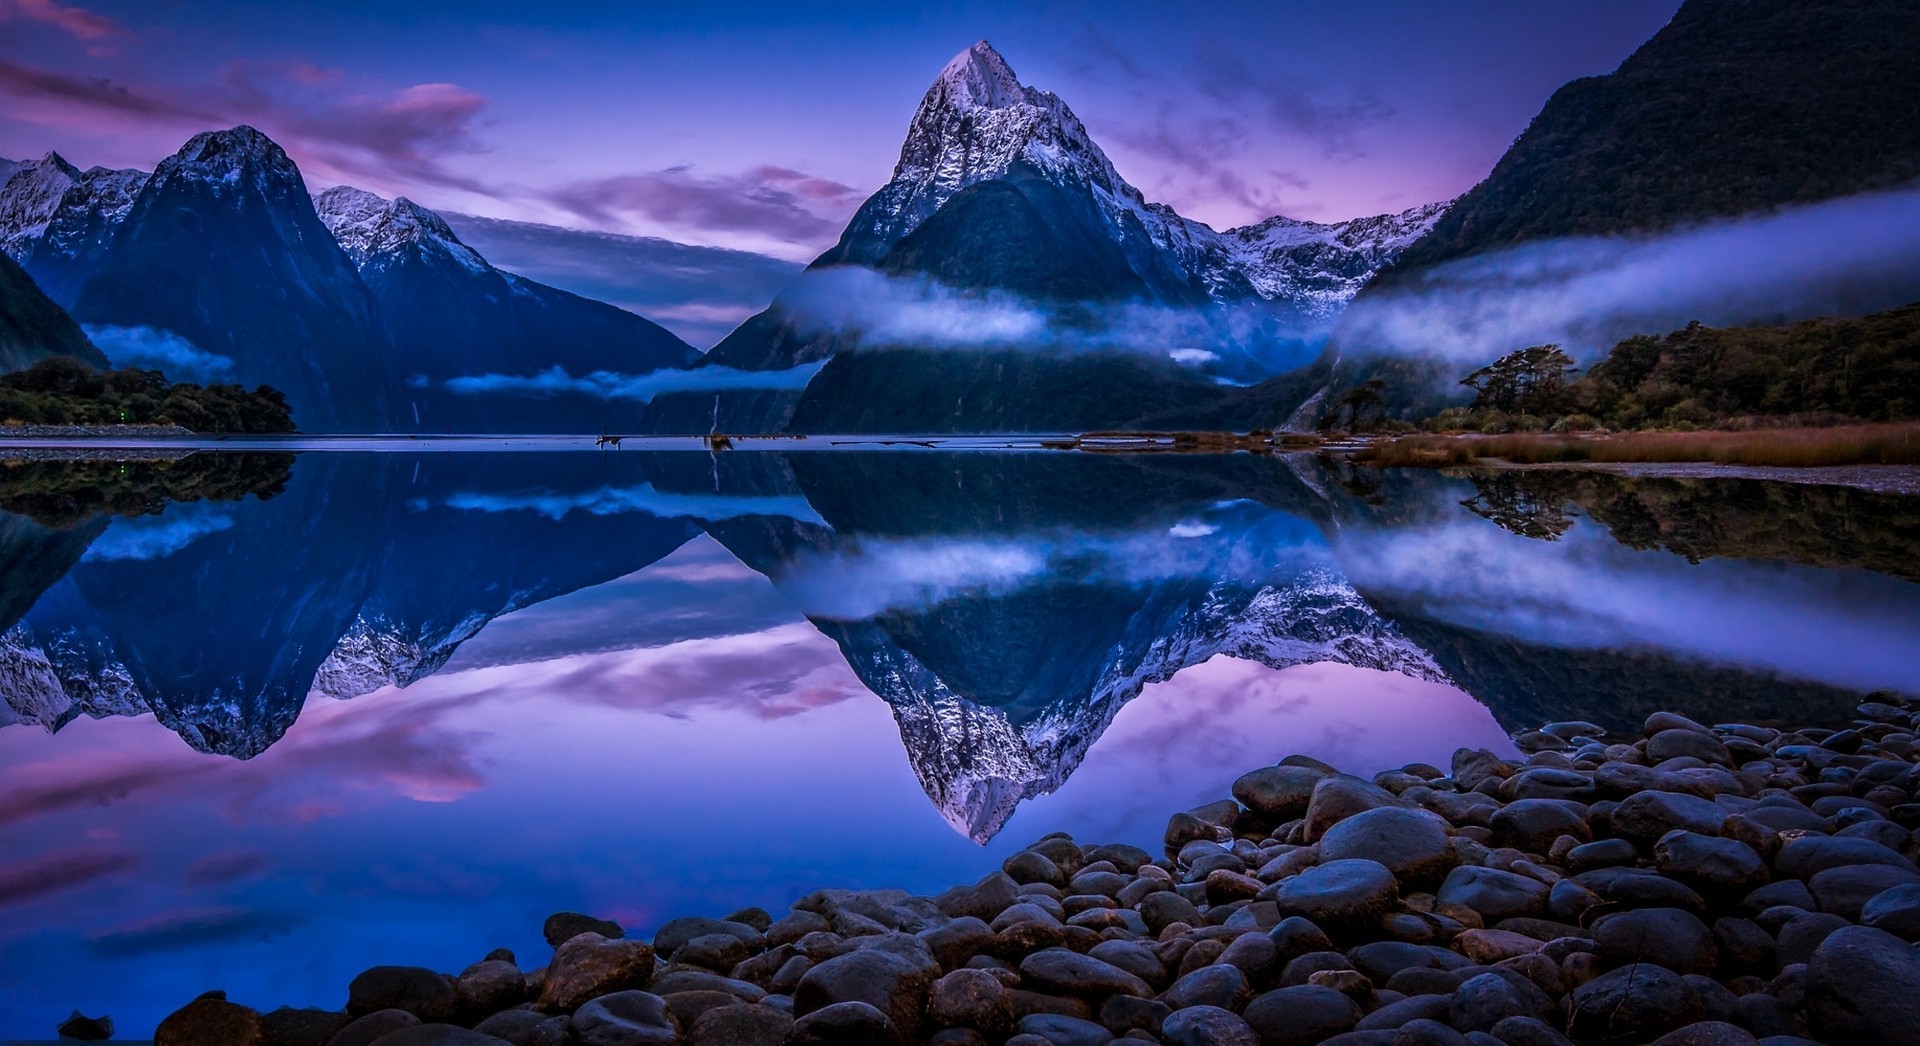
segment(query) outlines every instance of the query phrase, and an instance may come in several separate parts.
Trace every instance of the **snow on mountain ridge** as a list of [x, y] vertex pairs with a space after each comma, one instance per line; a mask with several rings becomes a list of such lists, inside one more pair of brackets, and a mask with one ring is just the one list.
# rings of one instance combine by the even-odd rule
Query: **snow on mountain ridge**
[[473, 272], [487, 272], [493, 268], [476, 251], [464, 244], [440, 216], [402, 196], [392, 200], [349, 186], [334, 186], [314, 197], [315, 208], [322, 222], [360, 270], [416, 244], [420, 249], [441, 254]]

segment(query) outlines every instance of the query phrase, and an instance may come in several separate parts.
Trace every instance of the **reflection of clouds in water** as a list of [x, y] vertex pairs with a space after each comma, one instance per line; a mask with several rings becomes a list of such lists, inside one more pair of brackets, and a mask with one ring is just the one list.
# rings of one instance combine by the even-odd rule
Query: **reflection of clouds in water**
[[1069, 781], [1054, 795], [1033, 799], [1017, 814], [1006, 835], [1047, 830], [1063, 819], [1089, 825], [1087, 839], [1126, 838], [1128, 825], [1164, 823], [1167, 812], [1229, 797], [1232, 781], [1241, 773], [1294, 753], [1310, 755], [1360, 777], [1418, 760], [1445, 765], [1455, 747], [1486, 747], [1511, 755], [1512, 745], [1489, 711], [1452, 685], [1329, 662], [1276, 669], [1221, 654], [1148, 686], [1119, 712]]
[[755, 497], [657, 491], [649, 482], [630, 487], [603, 487], [581, 492], [533, 491], [507, 494], [457, 493], [445, 499], [449, 508], [487, 512], [533, 511], [556, 521], [575, 511], [604, 516], [642, 512], [665, 518], [686, 518], [716, 520], [759, 515], [788, 517], [802, 522], [821, 523], [821, 519], [804, 497], [798, 495]]
[[782, 591], [809, 615], [842, 620], [861, 620], [894, 608], [931, 606], [960, 593], [1002, 595], [1020, 589], [1048, 572], [1049, 550], [1022, 543], [951, 539], [924, 541], [861, 541], [854, 549], [821, 555], [802, 553], [788, 568], [781, 584]]
[[628, 651], [618, 658], [578, 657], [485, 671], [513, 673], [515, 687], [536, 686], [542, 691], [568, 700], [686, 718], [705, 707], [744, 710], [763, 721], [784, 718], [867, 694], [832, 644], [823, 644], [812, 626], [799, 622], [752, 633], [680, 641], [658, 647]]
[[1390, 531], [1346, 531], [1339, 542], [1340, 561], [1360, 589], [1410, 603], [1446, 623], [1552, 646], [1584, 649], [1646, 647], [1853, 688], [1912, 687], [1911, 667], [1920, 657], [1920, 586], [1862, 572], [1823, 570], [1769, 562], [1714, 560], [1695, 565], [1663, 551], [1629, 551], [1597, 527], [1577, 527], [1556, 543], [1526, 539], [1474, 519], [1424, 528]]
[[1046, 580], [1141, 587], [1184, 578], [1251, 585], [1286, 584], [1323, 571], [1329, 565], [1321, 537], [1307, 521], [1244, 503], [1217, 506], [1210, 515], [1128, 534], [1093, 534], [1059, 531], [994, 538], [858, 539], [826, 552], [802, 551], [775, 576], [783, 593], [810, 616], [839, 620], [863, 620], [891, 610], [925, 610], [958, 596], [1001, 597]]
[[289, 914], [251, 910], [235, 906], [181, 908], [161, 912], [90, 935], [87, 939], [88, 948], [94, 955], [105, 958], [122, 958], [152, 955], [232, 941], [269, 939], [283, 935], [292, 930], [299, 920]]
[[32, 858], [0, 865], [0, 907], [21, 903], [82, 885], [96, 879], [132, 869], [140, 863], [139, 855], [126, 851], [81, 851], [65, 850], [45, 854]]
[[117, 519], [87, 550], [83, 558], [87, 562], [158, 559], [176, 553], [201, 537], [230, 529], [235, 524], [230, 509], [203, 504], [175, 506], [160, 517]]

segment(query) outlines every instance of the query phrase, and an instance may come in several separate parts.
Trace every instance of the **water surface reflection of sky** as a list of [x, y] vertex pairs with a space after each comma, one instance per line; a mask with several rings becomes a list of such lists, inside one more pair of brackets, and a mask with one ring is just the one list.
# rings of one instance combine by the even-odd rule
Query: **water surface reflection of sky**
[[675, 914], [719, 914], [751, 903], [777, 910], [817, 886], [896, 886], [927, 893], [986, 873], [1011, 851], [1049, 830], [1155, 848], [1168, 811], [1225, 796], [1236, 773], [1299, 750], [1364, 774], [1417, 759], [1442, 764], [1458, 745], [1507, 746], [1485, 708], [1449, 686], [1333, 664], [1280, 670], [1220, 657], [1187, 669], [1128, 703], [1060, 791], [1027, 802], [993, 842], [981, 848], [951, 830], [916, 781], [888, 706], [864, 688], [839, 650], [766, 581], [702, 535], [652, 568], [496, 619], [434, 677], [341, 702], [315, 697], [280, 743], [248, 762], [195, 753], [148, 717], [76, 721], [51, 738], [33, 729], [0, 729], [0, 963], [0, 1034], [44, 1034], [72, 1008], [112, 1011], [124, 1034], [142, 1034], [175, 1006], [213, 986], [263, 1010], [281, 1004], [339, 1006], [351, 975], [376, 963], [413, 963], [454, 971], [505, 944], [530, 967], [545, 960], [540, 921], [560, 908], [613, 916], [642, 934]]

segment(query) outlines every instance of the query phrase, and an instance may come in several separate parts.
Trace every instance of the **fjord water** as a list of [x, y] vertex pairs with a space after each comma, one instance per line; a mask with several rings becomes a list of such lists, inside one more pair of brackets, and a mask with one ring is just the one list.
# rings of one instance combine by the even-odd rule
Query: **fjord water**
[[218, 987], [248, 1006], [338, 1005], [354, 972], [387, 962], [456, 971], [499, 945], [540, 966], [543, 917], [566, 908], [614, 918], [643, 935], [671, 916], [783, 907], [819, 886], [941, 888], [978, 877], [1045, 831], [1157, 848], [1168, 812], [1224, 797], [1238, 772], [1300, 751], [1363, 775], [1476, 745], [1511, 753], [1510, 733], [1562, 718], [1627, 728], [1663, 707], [1704, 719], [1843, 719], [1865, 691], [1912, 687], [1920, 652], [1920, 570], [1912, 500], [1836, 487], [1555, 473], [1374, 472], [1297, 457], [872, 452], [308, 454], [280, 459], [259, 497], [181, 501], [0, 498], [0, 926], [0, 1035], [46, 1035], [76, 1005], [138, 1036], [199, 991]]

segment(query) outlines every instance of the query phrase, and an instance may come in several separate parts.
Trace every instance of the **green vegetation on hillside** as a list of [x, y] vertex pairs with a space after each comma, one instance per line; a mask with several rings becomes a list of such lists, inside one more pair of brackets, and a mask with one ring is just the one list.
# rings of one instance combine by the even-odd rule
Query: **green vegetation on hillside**
[[278, 433], [295, 431], [285, 396], [277, 390], [263, 385], [250, 390], [234, 384], [171, 383], [158, 371], [129, 368], [99, 372], [69, 357], [52, 357], [18, 372], [0, 375], [0, 424], [95, 425], [133, 424], [174, 425], [206, 433]]
[[42, 292], [30, 275], [9, 257], [0, 254], [0, 370], [16, 369], [51, 356], [72, 356], [85, 361], [105, 364], [105, 358], [68, 314]]
[[1467, 193], [1375, 283], [1388, 286], [1409, 271], [1534, 240], [1660, 230], [1703, 219], [1732, 216], [1902, 185], [1920, 176], [1920, 121], [1913, 118], [1920, 90], [1920, 7], [1909, 0], [1687, 0], [1671, 22], [1609, 75], [1575, 80], [1558, 90], [1484, 181]]
[[1556, 346], [1538, 346], [1515, 352], [1467, 376], [1460, 382], [1477, 392], [1471, 406], [1446, 409], [1424, 423], [1429, 430], [1495, 433], [1512, 431], [1723, 427], [1785, 421], [1816, 424], [1843, 421], [1895, 422], [1920, 419], [1920, 303], [1860, 318], [1825, 319], [1772, 327], [1710, 328], [1697, 323], [1663, 336], [1642, 335], [1627, 339], [1576, 379], [1573, 361]]

